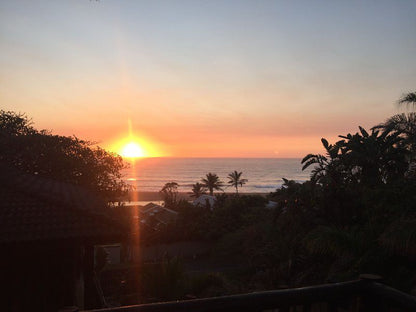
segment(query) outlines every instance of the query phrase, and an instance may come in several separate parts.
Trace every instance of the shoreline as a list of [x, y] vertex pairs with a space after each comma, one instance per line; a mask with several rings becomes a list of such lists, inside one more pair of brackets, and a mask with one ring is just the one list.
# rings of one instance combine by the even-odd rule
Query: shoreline
[[[133, 191], [128, 194], [126, 199], [128, 199], [131, 201], [163, 201], [163, 197], [161, 193], [156, 191]], [[195, 198], [191, 197], [191, 193], [185, 192], [178, 192], [178, 199], [191, 200]], [[241, 192], [240, 195], [258, 195], [264, 197], [265, 197], [270, 193], [265, 193]], [[225, 192], [225, 194], [230, 195], [235, 194], [235, 192]], [[214, 193], [214, 195], [219, 194], [223, 194], [220, 192], [216, 192], [218, 193]]]

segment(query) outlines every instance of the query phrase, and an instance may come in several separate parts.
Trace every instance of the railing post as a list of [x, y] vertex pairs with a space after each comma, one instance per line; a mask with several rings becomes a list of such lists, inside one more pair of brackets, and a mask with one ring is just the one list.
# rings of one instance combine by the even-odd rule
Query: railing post
[[302, 312], [311, 312], [311, 304], [309, 303], [305, 303], [302, 308]]
[[283, 305], [278, 308], [278, 312], [290, 312], [290, 306], [288, 305]]
[[61, 308], [57, 311], [60, 312], [79, 312], [79, 308], [76, 306], [67, 306], [62, 308]]
[[[380, 312], [387, 311], [388, 308], [385, 303], [383, 299], [378, 296], [374, 296], [371, 292], [365, 291], [361, 296], [360, 300], [361, 302], [359, 309], [360, 312], [362, 311], [369, 312]], [[362, 280], [368, 281], [368, 283], [382, 282], [382, 277], [378, 275], [368, 274], [362, 274], [358, 277]]]
[[329, 312], [336, 312], [338, 311], [338, 307], [337, 303], [333, 301], [329, 301], [328, 303], [327, 310]]

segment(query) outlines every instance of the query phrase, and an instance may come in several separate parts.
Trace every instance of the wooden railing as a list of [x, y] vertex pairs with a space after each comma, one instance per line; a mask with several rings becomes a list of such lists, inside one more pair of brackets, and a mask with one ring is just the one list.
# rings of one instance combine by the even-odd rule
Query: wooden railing
[[277, 312], [363, 312], [372, 311], [391, 312], [405, 312], [416, 311], [416, 298], [392, 288], [379, 283], [370, 278], [363, 278], [359, 280], [330, 284], [299, 288], [260, 292], [245, 294], [193, 300], [157, 303], [93, 310], [89, 312], [157, 312], [190, 311], [194, 312], [217, 311], [260, 311], [271, 310]]

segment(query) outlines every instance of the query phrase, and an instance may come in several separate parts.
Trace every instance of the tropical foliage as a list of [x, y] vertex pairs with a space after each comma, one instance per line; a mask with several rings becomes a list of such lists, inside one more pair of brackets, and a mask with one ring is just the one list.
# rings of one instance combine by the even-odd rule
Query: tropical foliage
[[340, 136], [343, 140], [338, 141], [334, 145], [330, 145], [325, 139], [321, 139], [327, 152], [327, 156], [317, 155], [308, 155], [302, 160], [303, 170], [313, 164], [319, 164], [313, 171], [312, 180], [316, 183], [334, 183], [338, 184], [347, 183], [361, 183], [367, 185], [376, 185], [382, 183], [386, 183], [393, 179], [401, 178], [407, 169], [407, 162], [406, 157], [409, 152], [403, 143], [403, 137], [401, 137], [399, 132], [381, 132], [374, 129], [369, 133], [361, 127], [359, 127], [360, 131], [353, 135]]

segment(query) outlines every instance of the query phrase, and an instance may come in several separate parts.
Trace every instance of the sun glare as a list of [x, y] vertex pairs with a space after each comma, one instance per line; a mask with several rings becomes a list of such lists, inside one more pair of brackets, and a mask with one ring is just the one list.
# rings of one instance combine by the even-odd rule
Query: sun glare
[[145, 157], [145, 153], [142, 147], [138, 144], [134, 142], [130, 142], [123, 147], [120, 154], [121, 154], [121, 156], [129, 158], [134, 158]]
[[113, 140], [114, 140], [108, 147], [109, 150], [123, 157], [127, 161], [133, 161], [138, 158], [157, 157], [162, 157], [162, 155], [166, 155], [153, 140], [141, 132], [139, 136], [134, 134], [131, 120], [128, 120], [128, 136], [124, 136], [114, 137]]

